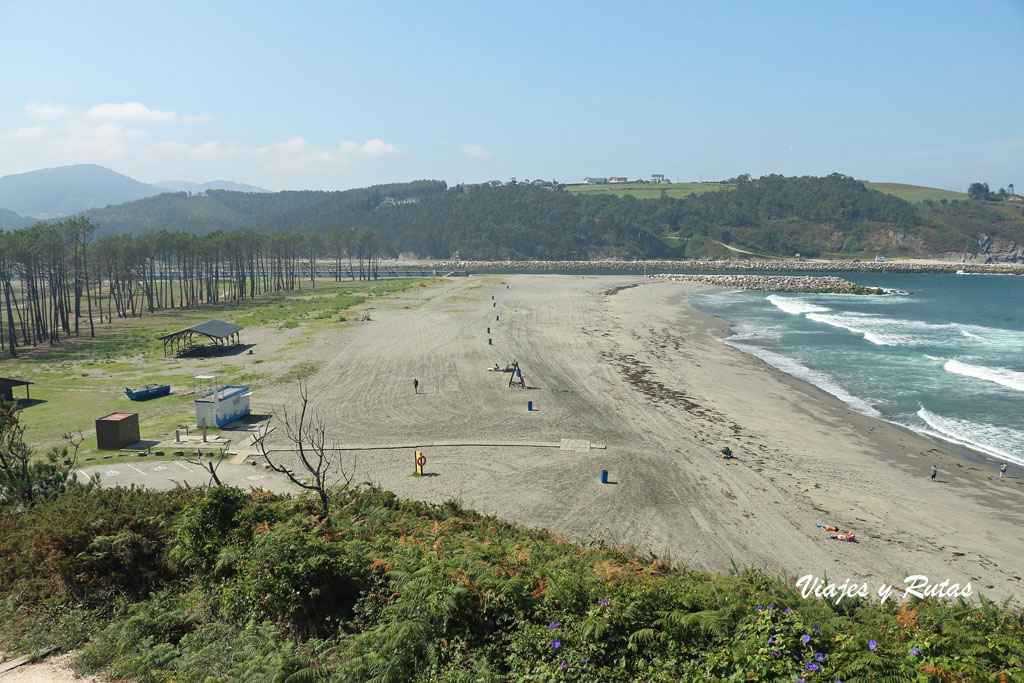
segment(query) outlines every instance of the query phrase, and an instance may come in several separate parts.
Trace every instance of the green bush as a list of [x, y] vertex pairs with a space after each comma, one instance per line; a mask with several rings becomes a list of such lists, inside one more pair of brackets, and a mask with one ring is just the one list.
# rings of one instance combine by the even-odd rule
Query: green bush
[[924, 601], [880, 605], [857, 599], [834, 603], [803, 599], [793, 585], [751, 569], [717, 576], [671, 566], [631, 549], [584, 548], [543, 531], [520, 528], [448, 503], [439, 505], [404, 500], [378, 489], [347, 492], [334, 500], [329, 525], [316, 520], [314, 500], [220, 488], [156, 493], [127, 489], [69, 492], [44, 505], [0, 518], [0, 607], [0, 646], [9, 651], [39, 643], [86, 644], [76, 662], [80, 669], [140, 680], [443, 681], [737, 681], [1024, 680], [1024, 611], [1004, 604]]

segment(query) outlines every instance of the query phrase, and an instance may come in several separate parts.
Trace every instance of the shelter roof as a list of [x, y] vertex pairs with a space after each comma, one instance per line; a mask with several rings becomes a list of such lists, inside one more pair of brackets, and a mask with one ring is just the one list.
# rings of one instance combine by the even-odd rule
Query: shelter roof
[[14, 386], [26, 386], [34, 383], [30, 381], [21, 380], [10, 378], [4, 378], [0, 377], [0, 385], [13, 387]]
[[201, 334], [211, 338], [221, 339], [232, 335], [245, 328], [240, 326], [217, 320], [211, 320], [206, 322], [196, 325], [159, 337], [159, 339], [164, 340], [190, 332]]

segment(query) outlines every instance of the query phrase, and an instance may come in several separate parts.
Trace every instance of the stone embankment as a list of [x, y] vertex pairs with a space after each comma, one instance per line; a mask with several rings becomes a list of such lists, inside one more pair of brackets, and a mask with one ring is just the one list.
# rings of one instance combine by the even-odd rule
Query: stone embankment
[[648, 277], [674, 281], [691, 281], [724, 288], [776, 292], [827, 293], [869, 295], [885, 294], [895, 292], [876, 287], [866, 287], [835, 276], [792, 276], [737, 274], [733, 275], [695, 274], [656, 274]]
[[676, 272], [689, 271], [726, 271], [785, 272], [920, 273], [953, 273], [957, 272], [991, 274], [1024, 274], [1024, 263], [1002, 263], [980, 264], [935, 261], [929, 262], [920, 261], [852, 262], [826, 261], [768, 260], [757, 261], [737, 259], [713, 261], [675, 261], [661, 260], [639, 261], [604, 260], [572, 261], [511, 260], [501, 261], [444, 261], [433, 265], [438, 270], [445, 269], [477, 273], [496, 272], [529, 272], [602, 271], [638, 272], [649, 271]]

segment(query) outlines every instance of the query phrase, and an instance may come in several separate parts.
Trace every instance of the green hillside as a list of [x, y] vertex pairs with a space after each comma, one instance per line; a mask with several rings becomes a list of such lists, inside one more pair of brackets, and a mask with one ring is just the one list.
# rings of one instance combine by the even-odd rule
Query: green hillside
[[918, 203], [926, 200], [939, 201], [944, 199], [948, 201], [969, 199], [966, 193], [957, 192], [922, 186], [894, 183], [860, 181], [867, 187], [884, 193], [893, 195], [912, 203]]
[[[912, 186], [877, 184], [884, 192], [839, 173], [825, 177], [741, 176], [730, 184], [698, 183], [538, 187], [526, 184], [459, 186], [449, 188], [441, 181], [420, 181], [337, 192], [288, 192], [257, 194], [214, 190], [200, 195], [171, 193], [86, 213], [103, 235], [175, 231], [202, 235], [248, 227], [263, 234], [287, 231], [325, 235], [364, 228], [376, 230], [385, 254], [413, 253], [422, 258], [496, 259], [693, 258], [733, 256], [738, 252], [724, 248], [723, 243], [739, 250], [777, 256], [860, 258], [873, 255], [924, 257], [981, 252], [994, 258], [1014, 258], [1024, 239], [1024, 216], [1014, 203], [963, 199], [960, 194]], [[640, 199], [633, 192], [654, 192], [654, 198]]]

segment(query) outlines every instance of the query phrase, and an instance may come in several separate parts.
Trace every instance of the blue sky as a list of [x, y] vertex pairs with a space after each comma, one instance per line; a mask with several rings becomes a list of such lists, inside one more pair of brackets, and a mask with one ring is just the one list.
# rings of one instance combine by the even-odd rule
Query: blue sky
[[98, 163], [144, 181], [229, 179], [275, 189], [337, 189], [432, 177], [455, 183], [514, 177], [579, 182], [585, 175], [643, 177], [662, 172], [673, 180], [719, 179], [744, 174], [822, 175], [836, 171], [862, 178], [964, 190], [974, 180], [1024, 190], [1024, 0], [994, 0], [982, 3], [807, 0], [646, 4], [598, 2], [437, 3], [37, 2], [0, 1], [0, 175], [74, 163]]

